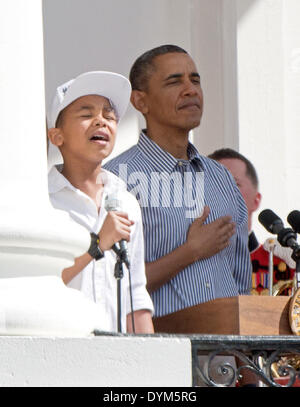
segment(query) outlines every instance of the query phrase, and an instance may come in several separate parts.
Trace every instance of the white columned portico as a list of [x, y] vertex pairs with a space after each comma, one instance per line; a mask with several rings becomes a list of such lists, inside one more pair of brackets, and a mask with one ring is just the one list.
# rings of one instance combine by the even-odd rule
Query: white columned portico
[[0, 18], [0, 49], [2, 62], [0, 66], [0, 109], [1, 113], [0, 130], [1, 143], [0, 156], [0, 181], [1, 189], [0, 212], [0, 335], [87, 335], [94, 327], [93, 312], [95, 305], [81, 297], [81, 293], [67, 288], [61, 280], [61, 270], [73, 264], [74, 258], [85, 252], [89, 245], [90, 239], [86, 230], [70, 221], [68, 215], [52, 208], [48, 197], [47, 174], [46, 133], [44, 84], [42, 12], [41, 1], [12, 0], [2, 4]]
[[194, 131], [194, 142], [201, 153], [205, 155], [223, 147], [228, 147], [239, 151], [253, 163], [258, 173], [262, 201], [259, 209], [253, 216], [253, 228], [260, 242], [271, 236], [258, 221], [259, 210], [270, 208], [288, 225], [286, 219], [290, 211], [299, 208], [299, 155], [300, 145], [297, 140], [300, 127], [299, 103], [300, 97], [300, 27], [299, 22], [300, 4], [297, 0], [199, 0], [191, 3], [191, 48], [202, 78], [202, 86], [204, 90], [204, 113], [200, 127]]
[[[299, 191], [298, 184], [300, 147], [298, 137], [300, 127], [299, 112], [300, 88], [299, 84], [300, 62], [300, 30], [299, 26], [300, 2], [296, 0], [258, 0], [252, 3], [245, 14], [245, 8], [249, 1], [244, 0], [240, 1], [236, 0], [236, 6], [238, 23], [237, 30], [237, 71], [239, 110], [239, 145], [241, 153], [247, 156], [254, 164], [258, 173], [262, 198], [260, 209], [270, 208], [279, 216], [288, 228], [287, 217], [293, 209], [299, 209]], [[254, 219], [254, 229], [261, 242], [266, 234], [265, 229]]]

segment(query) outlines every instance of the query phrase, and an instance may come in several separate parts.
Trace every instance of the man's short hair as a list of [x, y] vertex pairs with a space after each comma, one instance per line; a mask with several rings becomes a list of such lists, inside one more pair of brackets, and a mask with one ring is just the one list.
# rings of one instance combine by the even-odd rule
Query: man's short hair
[[228, 148], [222, 148], [224, 149], [219, 149], [213, 152], [212, 154], [208, 155], [208, 157], [217, 161], [221, 160], [222, 159], [238, 159], [245, 163], [246, 167], [246, 175], [248, 176], [252, 183], [255, 188], [258, 188], [258, 178], [257, 173], [252, 163], [244, 156], [240, 153], [232, 149]]
[[154, 65], [153, 61], [157, 56], [164, 55], [170, 53], [182, 53], [189, 54], [184, 49], [178, 46], [174, 45], [162, 45], [145, 52], [141, 56], [137, 58], [132, 67], [130, 71], [129, 78], [133, 90], [143, 90], [147, 89], [148, 80], [150, 76], [154, 69]]

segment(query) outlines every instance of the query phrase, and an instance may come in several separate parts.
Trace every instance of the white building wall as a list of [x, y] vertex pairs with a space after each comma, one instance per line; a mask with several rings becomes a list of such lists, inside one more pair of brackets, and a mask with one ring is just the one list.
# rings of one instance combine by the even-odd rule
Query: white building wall
[[202, 0], [191, 2], [193, 13], [192, 11], [189, 29], [191, 30], [191, 54], [195, 60], [201, 76], [201, 81], [204, 97], [204, 112], [200, 127], [194, 130], [194, 142], [201, 153], [205, 155], [210, 153], [224, 144], [225, 140], [224, 128], [225, 124], [224, 97], [224, 69], [223, 46], [223, 5], [222, 0], [214, 0], [210, 1]]
[[113, 337], [68, 338], [10, 337], [0, 336], [0, 387], [132, 387], [188, 387], [192, 385], [191, 343], [189, 339], [185, 338], [149, 337]]
[[[86, 70], [102, 69], [115, 71], [127, 76], [135, 59], [145, 51], [159, 45], [169, 43], [181, 46], [192, 54], [201, 75], [205, 101], [204, 114], [200, 128], [194, 130], [194, 141], [201, 152], [206, 155], [220, 146], [230, 145], [238, 149], [238, 119], [236, 67], [236, 9], [235, 0], [152, 0], [113, 0], [109, 2], [102, 0], [43, 0], [44, 22], [46, 102], [49, 107], [54, 90], [57, 85]], [[139, 129], [145, 124], [141, 116], [130, 105], [127, 112], [119, 127], [119, 136], [112, 157], [129, 147], [137, 141]]]
[[284, 125], [284, 137], [287, 141], [286, 146], [286, 176], [285, 180], [286, 186], [284, 197], [286, 197], [286, 206], [289, 211], [295, 209], [300, 209], [300, 190], [299, 186], [300, 166], [300, 143], [299, 139], [300, 131], [300, 26], [299, 22], [300, 14], [300, 2], [296, 0], [290, 0], [283, 3], [283, 19], [284, 35], [283, 39], [284, 49], [284, 107], [283, 112], [285, 120]]
[[200, 0], [192, 3], [194, 8], [192, 15], [192, 53], [198, 64], [202, 78], [205, 100], [204, 114], [200, 128], [194, 131], [194, 142], [203, 154], [208, 154], [218, 148], [230, 147], [238, 150], [252, 161], [257, 170], [260, 182], [260, 191], [263, 197], [261, 205], [253, 219], [253, 226], [261, 242], [269, 235], [256, 219], [261, 209], [270, 208], [282, 218], [288, 228], [286, 217], [294, 209], [298, 209], [300, 200], [298, 185], [300, 144], [297, 139], [299, 133], [300, 67], [300, 2], [296, 0], [217, 0], [210, 1]]
[[[253, 163], [257, 170], [260, 181], [260, 188], [263, 197], [260, 209], [268, 207], [279, 214], [284, 213], [285, 207], [284, 191], [285, 191], [284, 181], [286, 177], [285, 171], [286, 157], [286, 140], [284, 136], [284, 116], [283, 112], [284, 102], [284, 66], [282, 32], [282, 0], [258, 1], [250, 8], [246, 14], [239, 18], [237, 36], [238, 64], [239, 126], [239, 138], [240, 152], [248, 157]], [[237, 2], [237, 13], [239, 17], [241, 3]], [[256, 230], [263, 227], [257, 224]]]
[[[300, 205], [298, 186], [300, 144], [296, 139], [300, 129], [299, 109], [300, 93], [299, 79], [300, 75], [300, 30], [299, 26], [300, 2], [287, 0], [261, 0], [254, 2], [244, 14], [243, 6], [250, 1], [244, 0], [237, 0], [237, 9], [238, 26], [237, 33], [237, 72], [239, 108], [239, 150], [251, 160], [256, 167], [260, 181], [260, 189], [263, 197], [260, 209], [270, 208], [281, 217], [285, 224], [289, 226], [286, 220], [288, 214], [294, 209], [298, 209]], [[254, 228], [261, 237], [266, 235], [265, 229], [254, 218]]]
[[[43, 0], [44, 23], [45, 63], [46, 100], [48, 108], [56, 86], [85, 71], [92, 70], [102, 70], [115, 71], [128, 77], [131, 66], [135, 59], [145, 51], [159, 45], [169, 43], [176, 44], [190, 51], [190, 1], [174, 0], [112, 0], [108, 1], [100, 0]], [[127, 113], [120, 123], [117, 142], [111, 158], [137, 142], [139, 131], [144, 122], [142, 118], [130, 105]]]

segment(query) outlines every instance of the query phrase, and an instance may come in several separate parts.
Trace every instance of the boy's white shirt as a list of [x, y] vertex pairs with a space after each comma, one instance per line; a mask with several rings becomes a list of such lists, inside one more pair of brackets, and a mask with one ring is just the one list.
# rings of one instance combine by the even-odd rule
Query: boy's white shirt
[[[107, 214], [104, 204], [105, 198], [108, 194], [118, 191], [118, 197], [122, 203], [122, 211], [128, 213], [129, 219], [135, 221], [131, 229], [130, 242], [127, 244], [131, 267], [131, 278], [134, 310], [147, 309], [153, 314], [153, 306], [152, 301], [146, 289], [144, 254], [143, 231], [140, 207], [135, 197], [127, 191], [124, 182], [113, 174], [103, 169], [101, 178], [104, 184], [101, 207], [99, 213], [95, 204], [91, 198], [83, 192], [72, 185], [60, 172], [62, 166], [53, 166], [48, 175], [48, 182], [50, 201], [55, 208], [67, 211], [72, 219], [84, 227], [90, 232], [98, 233]], [[92, 261], [76, 276], [69, 282], [68, 286], [79, 290], [96, 303], [99, 308], [99, 324], [98, 329], [105, 331], [117, 331], [117, 281], [113, 274], [116, 262], [116, 255], [111, 249], [105, 252], [105, 257], [97, 261]], [[121, 289], [122, 331], [126, 332], [126, 315], [131, 312], [128, 269], [124, 266], [124, 276], [121, 281]]]

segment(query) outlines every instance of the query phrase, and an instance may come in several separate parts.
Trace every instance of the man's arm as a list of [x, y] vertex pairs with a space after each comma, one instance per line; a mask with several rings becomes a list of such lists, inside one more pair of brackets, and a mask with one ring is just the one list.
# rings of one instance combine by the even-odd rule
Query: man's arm
[[242, 224], [237, 226], [236, 250], [235, 255], [235, 266], [233, 271], [233, 275], [240, 295], [245, 295], [250, 294], [251, 287], [252, 269], [250, 254], [248, 247], [248, 233], [247, 224]]
[[150, 293], [166, 283], [180, 272], [184, 268], [198, 260], [211, 257], [228, 246], [230, 242], [229, 240], [235, 232], [235, 226], [232, 221], [230, 216], [225, 216], [220, 218], [209, 224], [203, 224], [209, 214], [209, 209], [206, 205], [203, 215], [195, 220], [191, 225], [189, 229], [186, 242], [171, 252], [155, 261], [146, 263], [147, 289]]
[[250, 294], [251, 287], [252, 283], [252, 267], [249, 249], [248, 246], [249, 237], [248, 234], [248, 211], [244, 200], [236, 184], [234, 186], [236, 194], [234, 201], [236, 205], [237, 220], [236, 245], [235, 258], [235, 263], [233, 272], [233, 276], [236, 282], [238, 289], [240, 295], [245, 295]]

